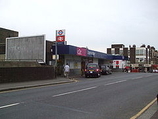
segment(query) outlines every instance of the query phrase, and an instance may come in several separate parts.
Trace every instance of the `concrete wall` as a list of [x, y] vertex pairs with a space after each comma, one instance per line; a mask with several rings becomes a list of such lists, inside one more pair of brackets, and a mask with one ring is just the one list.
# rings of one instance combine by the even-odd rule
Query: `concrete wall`
[[40, 36], [21, 37], [17, 37], [9, 38], [6, 39], [6, 59], [9, 60], [26, 60], [24, 61], [33, 60], [37, 60], [39, 62], [45, 62], [45, 39], [44, 35], [40, 35]]

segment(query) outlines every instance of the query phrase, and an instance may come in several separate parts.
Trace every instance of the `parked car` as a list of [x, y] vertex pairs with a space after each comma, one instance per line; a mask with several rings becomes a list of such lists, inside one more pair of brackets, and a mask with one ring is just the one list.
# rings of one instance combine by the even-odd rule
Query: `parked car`
[[85, 69], [85, 75], [86, 79], [88, 77], [100, 77], [101, 75], [101, 70], [98, 64], [94, 63], [88, 63]]
[[153, 73], [158, 73], [158, 69], [153, 69]]
[[112, 71], [109, 65], [103, 64], [105, 65], [100, 65], [101, 70], [101, 74], [106, 75], [104, 74], [108, 75], [106, 74], [112, 74]]

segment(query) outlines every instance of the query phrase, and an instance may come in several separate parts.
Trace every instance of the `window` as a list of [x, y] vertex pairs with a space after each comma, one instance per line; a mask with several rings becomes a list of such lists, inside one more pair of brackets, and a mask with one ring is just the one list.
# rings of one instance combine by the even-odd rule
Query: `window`
[[111, 50], [111, 54], [114, 55], [115, 53], [115, 49], [113, 47]]
[[120, 48], [120, 55], [123, 55], [123, 48]]
[[146, 49], [136, 49], [136, 56], [146, 56]]

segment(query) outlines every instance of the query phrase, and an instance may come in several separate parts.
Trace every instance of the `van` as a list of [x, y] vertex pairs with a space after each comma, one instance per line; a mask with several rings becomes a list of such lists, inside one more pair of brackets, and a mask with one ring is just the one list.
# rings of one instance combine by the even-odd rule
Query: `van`
[[105, 75], [110, 74], [112, 74], [112, 71], [109, 65], [105, 64], [100, 66], [101, 68], [101, 74]]

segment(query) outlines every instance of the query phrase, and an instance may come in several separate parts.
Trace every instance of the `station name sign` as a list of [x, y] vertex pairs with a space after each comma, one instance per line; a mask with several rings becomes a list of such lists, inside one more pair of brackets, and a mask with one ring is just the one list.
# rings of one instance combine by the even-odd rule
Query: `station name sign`
[[87, 52], [88, 56], [95, 56], [96, 53], [92, 51], [87, 50], [89, 51]]
[[62, 30], [56, 30], [56, 41], [59, 42], [64, 42], [65, 40], [65, 30], [64, 29]]

